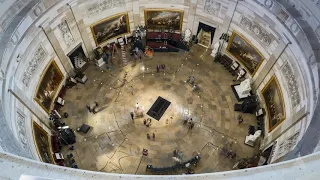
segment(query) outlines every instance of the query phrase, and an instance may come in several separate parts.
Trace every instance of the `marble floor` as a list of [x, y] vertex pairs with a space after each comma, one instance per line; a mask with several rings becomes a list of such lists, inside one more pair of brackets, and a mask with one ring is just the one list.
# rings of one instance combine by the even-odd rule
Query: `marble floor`
[[[174, 150], [180, 150], [183, 154], [183, 160], [189, 160], [199, 152], [202, 159], [194, 169], [195, 173], [206, 173], [232, 170], [233, 165], [241, 158], [250, 157], [258, 151], [259, 143], [253, 148], [244, 144], [244, 139], [247, 134], [248, 126], [256, 123], [255, 116], [251, 114], [242, 114], [244, 122], [239, 125], [236, 119], [238, 112], [234, 112], [233, 107], [237, 101], [230, 86], [233, 82], [234, 77], [220, 64], [214, 63], [210, 55], [210, 50], [194, 45], [189, 53], [182, 52], [176, 53], [156, 53], [152, 59], [144, 58], [138, 62], [131, 61], [128, 65], [109, 70], [105, 67], [100, 68], [93, 65], [89, 66], [85, 72], [89, 80], [84, 84], [80, 84], [68, 90], [64, 98], [66, 103], [59, 112], [67, 112], [70, 116], [63, 121], [74, 130], [85, 122], [92, 127], [87, 134], [75, 132], [78, 142], [74, 144], [75, 150], [62, 149], [64, 154], [72, 153], [79, 168], [88, 170], [114, 173], [135, 174], [152, 174], [146, 171], [146, 165], [151, 164], [155, 167], [165, 167], [174, 165], [172, 158]], [[130, 112], [134, 111], [136, 102], [144, 107], [146, 113], [159, 95], [172, 103], [159, 121], [153, 120], [150, 127], [146, 127], [143, 123], [143, 119], [148, 117], [148, 115], [131, 120]], [[237, 153], [236, 159], [229, 159], [221, 155], [221, 149], [224, 145]], [[200, 91], [193, 92], [191, 84], [185, 82], [189, 74], [194, 76]], [[95, 101], [99, 102], [99, 106], [96, 114], [88, 112], [86, 105]], [[192, 117], [195, 125], [191, 131], [183, 122], [184, 116]], [[166, 72], [156, 73], [156, 64], [166, 64]], [[147, 134], [155, 133], [155, 139], [147, 140]], [[148, 156], [142, 156], [142, 149], [148, 149]], [[168, 174], [180, 174], [184, 171], [169, 172]]]

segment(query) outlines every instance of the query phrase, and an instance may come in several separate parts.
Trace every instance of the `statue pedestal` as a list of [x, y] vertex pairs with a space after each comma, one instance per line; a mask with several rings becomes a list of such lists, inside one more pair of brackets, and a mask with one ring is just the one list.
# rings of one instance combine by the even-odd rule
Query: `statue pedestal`
[[245, 143], [247, 145], [254, 147], [254, 144], [258, 137], [260, 137], [260, 136], [262, 132], [261, 130], [257, 130], [254, 134], [255, 135], [251, 135], [251, 134], [246, 136], [244, 144]]
[[246, 135], [245, 142], [243, 142], [247, 145], [250, 145], [248, 146], [254, 147], [255, 140], [254, 142], [251, 137], [249, 136], [251, 135], [247, 136]]
[[96, 65], [99, 67], [103, 66], [105, 63], [103, 60], [103, 58], [98, 59], [100, 60], [96, 60]]
[[237, 98], [238, 99], [242, 99], [252, 95], [250, 93], [251, 90], [250, 79], [247, 79], [243, 81], [243, 83], [242, 81], [240, 85], [234, 85], [233, 87], [237, 95], [236, 94]]

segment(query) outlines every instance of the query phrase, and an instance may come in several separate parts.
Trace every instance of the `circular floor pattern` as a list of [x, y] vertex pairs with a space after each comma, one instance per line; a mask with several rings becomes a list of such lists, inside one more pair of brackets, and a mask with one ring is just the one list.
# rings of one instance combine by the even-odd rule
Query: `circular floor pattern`
[[[255, 123], [255, 115], [243, 114], [244, 122], [239, 125], [235, 119], [237, 113], [233, 111], [233, 106], [237, 101], [230, 87], [233, 82], [234, 77], [219, 64], [214, 63], [207, 50], [199, 46], [194, 46], [189, 53], [182, 52], [176, 53], [156, 53], [153, 59], [144, 59], [138, 62], [131, 62], [127, 66], [110, 70], [90, 65], [85, 72], [89, 79], [84, 85], [80, 84], [68, 90], [65, 98], [65, 103], [60, 112], [68, 112], [69, 116], [65, 121], [71, 128], [75, 129], [83, 123], [93, 126], [87, 134], [76, 133], [77, 139], [74, 151], [63, 149], [64, 154], [73, 153], [78, 167], [82, 169], [115, 173], [136, 174], [151, 174], [146, 171], [146, 165], [151, 164], [155, 167], [165, 167], [173, 165], [172, 155], [174, 150], [179, 150], [183, 152], [183, 160], [191, 159], [198, 152], [202, 158], [198, 166], [193, 170], [197, 173], [206, 173], [230, 170], [239, 158], [250, 157], [257, 151], [259, 143], [254, 148], [244, 145], [244, 139], [247, 133], [248, 126]], [[159, 121], [153, 120], [151, 127], [146, 127], [143, 123], [143, 119], [149, 117], [145, 114], [144, 118], [137, 118], [132, 122], [130, 115], [137, 102], [144, 107], [146, 113], [159, 95], [172, 103]], [[223, 146], [228, 146], [237, 153], [237, 158], [233, 160], [228, 159], [220, 155]], [[200, 89], [198, 92], [192, 92], [192, 85], [185, 82], [189, 75], [194, 76]], [[88, 112], [85, 105], [95, 101], [99, 103], [98, 113], [94, 114]], [[192, 117], [195, 123], [194, 129], [190, 130], [182, 123], [185, 116]], [[166, 71], [156, 72], [156, 64], [166, 64]], [[156, 138], [152, 140], [147, 140], [147, 134], [155, 133]], [[142, 149], [148, 149], [148, 157], [142, 156]], [[166, 174], [180, 174], [185, 171], [181, 170], [168, 173]]]

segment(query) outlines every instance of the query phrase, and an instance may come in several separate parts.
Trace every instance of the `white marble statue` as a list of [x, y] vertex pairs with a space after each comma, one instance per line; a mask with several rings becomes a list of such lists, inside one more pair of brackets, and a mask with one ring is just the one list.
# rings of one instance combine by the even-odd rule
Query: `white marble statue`
[[214, 59], [218, 53], [220, 45], [220, 44], [219, 40], [218, 42], [214, 44], [213, 49], [211, 55], [211, 57], [212, 55]]
[[191, 30], [190, 29], [186, 29], [185, 32], [184, 36], [184, 40], [185, 42], [189, 42], [191, 40], [192, 34]]
[[260, 137], [261, 133], [261, 130], [257, 130], [254, 134], [255, 135], [251, 135], [251, 134], [247, 136], [246, 140], [249, 140], [255, 142], [258, 137]]
[[238, 73], [237, 80], [236, 78], [237, 81], [242, 77], [244, 76], [246, 72], [242, 69], [240, 69], [240, 71]]
[[250, 94], [251, 88], [251, 81], [250, 79], [246, 79], [240, 83], [238, 90], [241, 95], [245, 95]]
[[261, 130], [257, 130], [254, 134], [255, 135], [251, 135], [251, 134], [247, 136], [246, 135], [245, 143], [249, 145], [253, 146], [257, 138], [260, 137], [261, 133], [262, 133]]

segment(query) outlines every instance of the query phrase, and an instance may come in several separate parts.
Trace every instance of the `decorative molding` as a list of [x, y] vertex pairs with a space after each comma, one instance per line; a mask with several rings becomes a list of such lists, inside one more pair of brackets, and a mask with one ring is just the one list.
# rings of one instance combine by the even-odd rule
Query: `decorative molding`
[[265, 0], [264, 2], [264, 6], [268, 8], [269, 9], [271, 9], [274, 3], [273, 0]]
[[66, 20], [63, 21], [63, 22], [58, 25], [58, 27], [63, 38], [65, 43], [66, 43], [68, 47], [74, 43], [75, 41], [73, 36], [68, 25]]
[[283, 67], [282, 69], [282, 73], [284, 76], [286, 80], [289, 91], [289, 95], [292, 103], [292, 108], [296, 107], [300, 102], [301, 101], [298, 88], [296, 79], [292, 69], [289, 64], [290, 63], [286, 63]]
[[[9, 26], [16, 15], [28, 4], [33, 0], [18, 0], [8, 9], [4, 12], [4, 13], [0, 18], [0, 40], [4, 34], [5, 31]], [[3, 2], [6, 0], [2, 0]]]
[[39, 17], [42, 13], [43, 12], [40, 6], [38, 5], [34, 8], [33, 12], [36, 17]]
[[212, 15], [218, 16], [221, 8], [221, 3], [219, 2], [214, 1], [216, 0], [206, 0], [205, 3], [204, 7], [204, 11], [209, 14]]
[[87, 10], [87, 14], [90, 16], [96, 15], [101, 12], [106, 10], [109, 9], [117, 7], [124, 7], [126, 5], [125, 0], [103, 0], [101, 1], [95, 2], [88, 5], [86, 9]]
[[27, 152], [29, 155], [31, 151], [30, 150], [29, 142], [27, 137], [25, 120], [25, 116], [21, 114], [18, 110], [17, 112], [17, 118], [16, 123], [17, 123], [19, 139], [21, 143], [23, 148], [27, 151]]
[[47, 53], [41, 44], [40, 44], [36, 50], [33, 54], [28, 66], [22, 77], [22, 82], [28, 89], [31, 79], [31, 78], [34, 72], [37, 68], [43, 61], [45, 58], [47, 54]]
[[239, 26], [243, 27], [247, 32], [251, 34], [255, 37], [263, 44], [266, 46], [269, 46], [271, 44], [272, 40], [272, 39], [264, 29], [257, 23], [244, 16], [243, 15], [239, 23], [238, 22]]
[[290, 152], [295, 146], [297, 143], [297, 142], [300, 132], [296, 132], [294, 135], [289, 138], [285, 140], [280, 143], [279, 142], [276, 158], [278, 159]]

